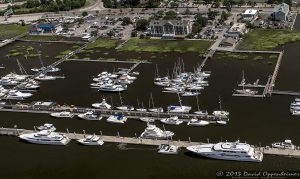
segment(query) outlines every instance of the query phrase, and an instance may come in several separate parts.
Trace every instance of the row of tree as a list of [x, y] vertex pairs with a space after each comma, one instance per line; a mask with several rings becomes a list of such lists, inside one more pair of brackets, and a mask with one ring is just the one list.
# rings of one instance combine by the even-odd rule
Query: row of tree
[[[126, 8], [135, 7], [139, 7], [140, 5], [140, 0], [125, 0], [121, 1], [113, 0], [103, 0], [103, 3], [104, 7], [109, 8], [118, 8], [122, 7]], [[142, 6], [149, 8], [154, 8], [158, 7], [159, 3], [155, 0], [150, 0], [144, 5]]]

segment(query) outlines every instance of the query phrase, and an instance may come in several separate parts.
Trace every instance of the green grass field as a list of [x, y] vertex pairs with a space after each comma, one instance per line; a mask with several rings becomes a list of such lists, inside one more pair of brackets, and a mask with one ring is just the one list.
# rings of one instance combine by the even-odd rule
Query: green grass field
[[257, 29], [250, 32], [245, 35], [243, 41], [239, 44], [237, 48], [241, 50], [271, 50], [281, 45], [291, 42], [299, 41], [300, 39], [300, 32], [285, 30], [267, 30]]
[[102, 48], [115, 48], [117, 46], [118, 42], [117, 40], [105, 39], [98, 39], [93, 43], [89, 44], [86, 48], [87, 49]]
[[30, 25], [20, 26], [22, 25], [14, 24], [0, 24], [0, 39], [5, 39], [14, 37], [23, 33], [28, 32], [29, 28], [30, 28]]
[[187, 52], [196, 52], [202, 54], [206, 53], [207, 52], [209, 47], [212, 45], [213, 41], [201, 40], [165, 40], [147, 39], [143, 39], [133, 38], [135, 39], [131, 39], [119, 50], [124, 51], [147, 52], [178, 52], [182, 53]]
[[59, 41], [65, 38], [63, 36], [51, 35], [26, 35], [26, 36], [21, 39], [27, 40], [40, 41]]

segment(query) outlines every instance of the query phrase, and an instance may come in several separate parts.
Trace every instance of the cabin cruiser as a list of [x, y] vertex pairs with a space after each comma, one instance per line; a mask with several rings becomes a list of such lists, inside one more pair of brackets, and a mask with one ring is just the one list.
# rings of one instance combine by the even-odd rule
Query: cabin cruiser
[[73, 118], [74, 116], [74, 114], [70, 112], [64, 111], [62, 112], [50, 113], [51, 118], [52, 117], [59, 118]]
[[187, 124], [187, 125], [192, 126], [206, 126], [210, 124], [208, 121], [196, 119], [191, 119]]
[[162, 107], [158, 107], [160, 108], [152, 108], [148, 109], [150, 112], [161, 113], [165, 112], [164, 111]]
[[215, 110], [215, 112], [214, 110], [212, 114], [216, 117], [227, 118], [229, 114], [229, 112], [225, 111]]
[[293, 144], [292, 145], [292, 141], [288, 139], [287, 139], [283, 142], [276, 142], [271, 144], [273, 145], [270, 145], [274, 148], [287, 149], [289, 149], [293, 150], [297, 147]]
[[128, 111], [134, 111], [134, 107], [130, 105], [124, 105], [122, 106], [115, 107], [119, 110]]
[[160, 129], [154, 125], [150, 124], [147, 124], [147, 128], [145, 130], [141, 135], [140, 137], [143, 138], [160, 139], [167, 139], [172, 137], [173, 135], [174, 137], [174, 133], [170, 131], [164, 131]]
[[184, 122], [182, 120], [178, 119], [178, 116], [173, 116], [173, 117], [161, 119], [160, 121], [165, 124], [178, 125], [182, 124]]
[[200, 94], [199, 92], [186, 91], [180, 94], [182, 95], [180, 96], [185, 97], [189, 97], [196, 96]]
[[15, 90], [10, 90], [5, 98], [5, 99], [16, 100], [23, 100], [32, 96], [32, 94], [30, 93], [25, 93]]
[[47, 123], [46, 123], [43, 125], [36, 128], [40, 131], [44, 130], [48, 130], [52, 132], [54, 132], [56, 129], [53, 124]]
[[61, 69], [50, 66], [51, 67], [47, 67], [35, 68], [31, 69], [31, 71], [36, 72], [41, 72], [46, 70], [47, 68], [47, 72], [57, 72], [61, 70]]
[[78, 116], [80, 119], [89, 120], [101, 120], [103, 117], [94, 113], [95, 112], [89, 111], [83, 114], [78, 114]]
[[0, 81], [0, 85], [11, 86], [13, 86], [19, 84], [19, 82], [14, 80], [8, 79], [3, 79], [3, 77]]
[[49, 130], [43, 130], [35, 133], [23, 134], [19, 136], [19, 138], [28, 142], [36, 144], [40, 144], [57, 145], [65, 145], [69, 143], [70, 141], [70, 140], [67, 136], [53, 132]]
[[179, 147], [174, 145], [164, 144], [162, 144], [158, 147], [157, 152], [157, 153], [162, 154], [178, 154], [178, 151]]
[[104, 84], [106, 85], [101, 85], [98, 90], [98, 91], [103, 92], [122, 92], [126, 90], [126, 88], [122, 85]]
[[190, 113], [188, 112], [192, 109], [191, 108], [190, 106], [181, 106], [172, 105], [168, 106], [168, 112], [175, 113]]
[[41, 74], [35, 78], [36, 80], [43, 81], [49, 81], [47, 80], [51, 81], [49, 80], [54, 80], [57, 78], [53, 76], [49, 76], [44, 74]]
[[226, 125], [228, 123], [226, 121], [222, 120], [217, 120], [216, 123], [218, 125]]
[[123, 116], [125, 115], [119, 114], [117, 115], [112, 115], [108, 118], [107, 119], [106, 121], [112, 123], [121, 123], [122, 124], [126, 122], [127, 121], [127, 117]]
[[158, 86], [167, 87], [171, 85], [172, 84], [168, 81], [155, 81], [154, 84]]
[[31, 90], [38, 90], [36, 89], [40, 88], [40, 86], [35, 84], [29, 83], [24, 84], [20, 85], [19, 89], [20, 87], [20, 89]]
[[208, 112], [205, 110], [198, 110], [200, 111], [195, 111], [194, 114], [200, 115], [204, 115], [204, 116], [208, 115]]
[[105, 98], [103, 98], [101, 103], [96, 103], [92, 104], [92, 107], [102, 109], [111, 109], [111, 105], [106, 102]]
[[186, 148], [188, 150], [198, 155], [200, 155], [209, 158], [225, 160], [243, 161], [256, 162], [262, 162], [263, 158], [263, 153], [250, 146], [249, 144], [245, 143], [241, 143], [238, 141], [234, 142], [221, 142], [214, 144], [207, 144], [190, 146]]
[[291, 103], [291, 106], [300, 106], [300, 102], [295, 101]]
[[151, 122], [155, 122], [155, 119], [154, 118], [146, 117], [141, 117], [140, 120], [144, 122], [151, 123]]
[[300, 102], [300, 98], [295, 98], [294, 102], [295, 101], [296, 102]]
[[99, 139], [101, 138], [95, 135], [89, 135], [81, 139], [77, 140], [80, 144], [85, 145], [90, 145], [88, 146], [94, 145], [98, 145], [100, 146], [104, 144], [105, 143], [101, 140]]
[[294, 115], [300, 115], [300, 111], [298, 110], [291, 110], [291, 114]]
[[296, 110], [299, 111], [300, 110], [300, 106], [290, 106], [291, 111], [292, 110]]
[[235, 90], [236, 93], [241, 94], [250, 95], [254, 95], [258, 93], [258, 91], [256, 91], [249, 89], [244, 89], [240, 90]]

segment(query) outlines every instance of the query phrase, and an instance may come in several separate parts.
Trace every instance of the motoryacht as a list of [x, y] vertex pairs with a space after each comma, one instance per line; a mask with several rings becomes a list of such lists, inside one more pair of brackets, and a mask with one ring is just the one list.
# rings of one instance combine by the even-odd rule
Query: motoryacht
[[208, 111], [206, 110], [198, 110], [200, 111], [195, 111], [194, 114], [201, 115], [205, 116], [208, 115]]
[[174, 105], [170, 105], [169, 107], [168, 105], [168, 112], [173, 113], [189, 113], [192, 108], [189, 106], [183, 106], [179, 105], [181, 106]]
[[70, 141], [70, 140], [67, 136], [53, 132], [49, 130], [43, 130], [35, 133], [23, 134], [19, 136], [19, 138], [28, 142], [36, 144], [40, 144], [57, 145], [65, 145], [69, 143]]
[[216, 123], [218, 125], [226, 125], [228, 123], [226, 121], [222, 120], [217, 120]]
[[208, 121], [196, 119], [191, 119], [187, 124], [187, 125], [192, 126], [206, 126], [210, 124]]
[[32, 68], [31, 71], [37, 72], [41, 72], [46, 70], [47, 68], [47, 72], [57, 72], [61, 70], [62, 69], [54, 67], [50, 66], [52, 67], [46, 67], [36, 68]]
[[157, 152], [157, 153], [162, 154], [171, 154], [175, 155], [173, 154], [178, 154], [179, 147], [174, 145], [164, 144], [162, 144], [158, 147]]
[[274, 148], [286, 149], [290, 149], [294, 150], [296, 147], [293, 143], [292, 145], [292, 141], [288, 139], [287, 139], [283, 142], [278, 142], [272, 143], [271, 147], [272, 146]]
[[80, 119], [89, 120], [101, 120], [103, 117], [94, 113], [95, 112], [89, 111], [83, 114], [78, 114], [78, 116]]
[[134, 111], [134, 107], [130, 105], [124, 105], [122, 106], [115, 107], [119, 110], [128, 111]]
[[246, 161], [253, 162], [262, 162], [263, 158], [263, 154], [261, 151], [257, 150], [253, 147], [246, 143], [241, 143], [238, 141], [234, 142], [220, 142], [215, 144], [211, 144], [195, 145], [187, 147], [186, 149], [198, 155], [200, 155], [204, 157], [223, 160]]
[[40, 88], [40, 86], [35, 84], [29, 83], [27, 83], [22, 85], [18, 88], [20, 89], [29, 90], [36, 90]]
[[214, 110], [212, 114], [217, 117], [226, 118], [228, 117], [229, 113], [230, 112], [225, 111], [215, 110], [215, 112]]
[[141, 117], [140, 120], [144, 122], [151, 123], [151, 122], [155, 122], [155, 119], [150, 117]]
[[47, 123], [46, 123], [42, 125], [37, 127], [38, 130], [40, 131], [44, 130], [48, 130], [52, 132], [54, 132], [56, 129], [53, 124]]
[[178, 119], [178, 116], [172, 116], [174, 117], [165, 118], [160, 120], [161, 122], [165, 124], [178, 125], [182, 124], [184, 122], [182, 120]]
[[299, 115], [300, 115], [300, 110], [291, 110], [291, 114], [296, 116]]
[[200, 94], [199, 92], [187, 91], [184, 92], [180, 94], [182, 95], [180, 96], [185, 97], [191, 97], [196, 96]]
[[101, 85], [98, 90], [98, 91], [103, 92], [122, 92], [126, 90], [127, 90], [124, 86], [120, 85], [106, 84], [105, 85]]
[[112, 123], [121, 123], [122, 124], [126, 122], [127, 121], [127, 117], [123, 116], [125, 115], [119, 114], [117, 115], [112, 115], [109, 117], [108, 117], [106, 121]]
[[56, 78], [56, 77], [43, 74], [41, 74], [35, 78], [36, 80], [43, 81], [49, 81], [57, 79]]
[[291, 106], [300, 106], [300, 100], [299, 102], [295, 101], [291, 103]]
[[77, 140], [80, 144], [85, 145], [90, 145], [88, 146], [94, 145], [98, 145], [100, 146], [104, 144], [105, 143], [101, 140], [99, 139], [101, 138], [96, 135], [87, 135], [87, 136], [81, 139]]
[[5, 98], [5, 99], [16, 100], [23, 100], [32, 96], [32, 94], [30, 93], [25, 93], [15, 90], [10, 90]]
[[70, 112], [64, 111], [60, 112], [50, 113], [50, 116], [57, 118], [73, 118], [74, 116], [74, 114]]
[[241, 94], [250, 95], [254, 95], [258, 93], [259, 92], [254, 90], [248, 89], [243, 89], [239, 90], [235, 90], [236, 93]]
[[170, 131], [164, 131], [155, 126], [156, 125], [151, 124], [147, 124], [147, 128], [145, 130], [141, 135], [140, 137], [143, 138], [160, 139], [167, 139], [172, 137], [173, 135], [174, 137], [174, 133]]
[[103, 98], [101, 103], [96, 103], [92, 104], [92, 107], [102, 109], [111, 109], [111, 105], [106, 102], [105, 98]]

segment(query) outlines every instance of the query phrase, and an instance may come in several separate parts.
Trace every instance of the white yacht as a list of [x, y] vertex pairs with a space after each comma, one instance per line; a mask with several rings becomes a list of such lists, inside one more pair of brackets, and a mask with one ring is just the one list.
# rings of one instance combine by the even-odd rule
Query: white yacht
[[209, 114], [208, 113], [206, 110], [198, 110], [200, 111], [195, 111], [194, 114], [203, 115], [205, 116]]
[[212, 114], [217, 117], [226, 118], [228, 117], [229, 113], [230, 112], [225, 111], [215, 110], [215, 112], [214, 110]]
[[83, 114], [78, 114], [78, 116], [80, 119], [89, 120], [101, 120], [103, 117], [94, 113], [95, 112], [89, 111]]
[[170, 155], [178, 154], [178, 151], [179, 147], [174, 145], [164, 144], [162, 144], [158, 147], [157, 152], [157, 153], [162, 154], [172, 154]]
[[250, 146], [249, 144], [245, 143], [241, 143], [238, 141], [234, 142], [220, 142], [216, 144], [212, 144], [196, 145], [187, 147], [186, 149], [196, 154], [206, 157], [215, 159], [228, 160], [241, 161], [258, 162], [262, 162], [263, 158], [263, 153]]
[[[47, 73], [48, 72], [57, 72], [61, 70], [61, 69], [53, 67], [48, 67]], [[36, 72], [41, 72], [47, 69], [45, 68], [47, 67], [42, 67], [40, 68], [34, 68], [30, 70]]]
[[228, 123], [226, 121], [222, 120], [217, 120], [216, 123], [218, 125], [226, 125]]
[[288, 139], [287, 139], [283, 142], [278, 142], [272, 143], [271, 147], [272, 146], [274, 148], [286, 149], [290, 149], [294, 150], [296, 147], [293, 143], [292, 145], [292, 141]]
[[95, 135], [89, 135], [84, 138], [77, 140], [80, 144], [85, 145], [90, 145], [88, 146], [94, 145], [98, 145], [100, 146], [104, 144], [105, 143], [101, 140], [99, 139], [101, 138]]
[[300, 100], [299, 102], [295, 101], [291, 103], [291, 106], [300, 106]]
[[148, 109], [150, 112], [163, 113], [164, 111], [162, 107], [158, 107], [160, 108], [152, 108]]
[[74, 114], [70, 112], [64, 111], [62, 112], [60, 112], [50, 113], [50, 116], [57, 118], [73, 118], [74, 116]]
[[121, 123], [122, 124], [126, 122], [127, 121], [127, 117], [123, 116], [125, 115], [120, 114], [118, 115], [112, 115], [108, 118], [107, 119], [106, 121], [112, 123]]
[[291, 110], [291, 114], [296, 116], [299, 115], [300, 115], [300, 111], [298, 110]]
[[151, 123], [151, 122], [155, 122], [155, 119], [150, 117], [141, 117], [140, 120], [144, 122]]
[[47, 123], [46, 123], [43, 125], [36, 128], [40, 131], [44, 130], [48, 130], [52, 132], [54, 132], [56, 129], [53, 124]]
[[25, 93], [15, 90], [10, 90], [7, 95], [5, 99], [18, 100], [23, 100], [32, 96], [32, 94], [30, 93]]
[[183, 106], [179, 105], [181, 106], [171, 105], [169, 106], [168, 107], [168, 112], [175, 113], [189, 113], [192, 108], [189, 106]]
[[147, 112], [147, 109], [145, 108], [137, 108], [136, 111], [143, 112]]
[[52, 132], [48, 130], [43, 130], [36, 133], [23, 134], [19, 136], [19, 138], [28, 142], [36, 144], [40, 144], [57, 145], [65, 145], [69, 143], [70, 141], [70, 139], [64, 135]]
[[186, 91], [182, 93], [181, 96], [184, 97], [189, 97], [196, 96], [200, 94], [199, 92]]
[[43, 74], [41, 74], [34, 79], [41, 81], [46, 81], [55, 80], [56, 78], [56, 77]]
[[249, 89], [244, 89], [240, 90], [235, 90], [236, 93], [241, 94], [250, 95], [254, 95], [258, 93], [258, 91], [256, 91]]
[[106, 102], [105, 98], [103, 98], [101, 103], [96, 103], [92, 104], [92, 107], [102, 109], [111, 109], [111, 105]]
[[122, 106], [115, 107], [119, 110], [128, 111], [134, 111], [134, 107], [130, 105], [124, 105]]
[[125, 87], [121, 85], [105, 84], [106, 85], [101, 85], [98, 90], [98, 91], [103, 92], [122, 92], [126, 90], [126, 89]]
[[170, 131], [164, 131], [160, 129], [154, 125], [150, 124], [147, 124], [147, 128], [145, 130], [141, 135], [140, 137], [143, 138], [160, 139], [167, 139], [172, 137], [173, 135], [174, 137], [174, 133]]
[[31, 90], [38, 90], [36, 89], [40, 88], [40, 86], [35, 84], [29, 83], [27, 83], [22, 85], [21, 84], [20, 89]]
[[182, 120], [178, 119], [178, 116], [172, 116], [174, 117], [165, 118], [160, 120], [161, 122], [165, 124], [178, 125], [182, 124], [184, 122]]
[[296, 102], [300, 102], [300, 98], [295, 98], [294, 102], [295, 101]]
[[187, 125], [192, 126], [206, 126], [210, 124], [208, 121], [196, 119], [191, 119], [187, 124]]

